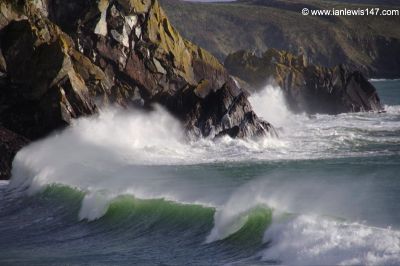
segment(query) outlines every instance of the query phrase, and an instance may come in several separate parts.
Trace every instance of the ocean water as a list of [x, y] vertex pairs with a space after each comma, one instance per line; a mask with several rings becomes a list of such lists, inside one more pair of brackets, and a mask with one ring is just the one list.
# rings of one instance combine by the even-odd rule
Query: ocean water
[[279, 89], [269, 86], [250, 99], [256, 112], [278, 128], [279, 138], [268, 137], [249, 141], [221, 138], [214, 142], [208, 139], [192, 140], [186, 137], [179, 123], [160, 108], [149, 114], [122, 111], [117, 109], [104, 110], [96, 117], [79, 119], [70, 127], [23, 149], [17, 155], [13, 164], [13, 176], [10, 182], [0, 182], [0, 265], [267, 265], [400, 265], [400, 81], [374, 81], [387, 113], [351, 113], [334, 116], [293, 114], [288, 110]]

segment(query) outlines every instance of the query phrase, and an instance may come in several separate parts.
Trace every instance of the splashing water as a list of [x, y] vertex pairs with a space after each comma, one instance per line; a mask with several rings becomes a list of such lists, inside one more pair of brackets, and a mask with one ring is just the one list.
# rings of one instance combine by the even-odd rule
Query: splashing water
[[400, 255], [400, 231], [393, 230], [389, 228], [385, 229], [372, 227], [357, 223], [349, 223], [341, 221], [329, 220], [325, 218], [302, 215], [284, 222], [273, 224], [266, 232], [264, 236], [264, 241], [271, 243], [271, 247], [265, 250], [262, 254], [264, 260], [282, 260], [289, 265], [395, 265], [399, 263]]
[[[75, 251], [80, 257], [93, 256], [93, 243], [112, 244], [108, 252], [122, 252], [132, 262], [147, 264], [155, 262], [175, 264], [276, 263], [300, 265], [309, 264], [400, 264], [400, 247], [399, 186], [396, 174], [399, 170], [400, 140], [400, 105], [386, 106], [387, 113], [363, 113], [341, 114], [336, 116], [318, 115], [312, 117], [290, 113], [279, 87], [267, 86], [263, 91], [249, 98], [257, 114], [281, 129], [280, 138], [266, 138], [259, 140], [235, 140], [225, 136], [215, 141], [204, 139], [188, 141], [179, 122], [160, 107], [149, 113], [115, 109], [103, 110], [98, 116], [78, 119], [68, 128], [22, 149], [16, 156], [13, 166], [13, 177], [9, 185], [0, 183], [0, 195], [5, 195], [0, 206], [0, 215], [7, 218], [0, 221], [0, 232], [4, 238], [0, 245], [0, 261], [14, 251], [33, 257], [27, 250], [37, 249], [39, 255], [55, 253], [50, 244], [30, 231], [52, 229], [43, 234], [54, 242], [58, 238], [58, 250], [67, 250], [67, 245], [81, 248]], [[12, 210], [16, 197], [13, 192], [26, 189], [34, 203], [21, 202], [19, 213]], [[77, 191], [63, 198], [60, 205], [54, 205], [57, 200], [53, 194], [63, 194], [54, 185], [71, 188]], [[24, 236], [21, 242], [48, 243], [38, 247], [34, 244], [26, 248], [16, 240], [16, 235]], [[44, 225], [38, 229], [22, 230], [36, 225], [28, 220], [34, 216]], [[39, 207], [50, 196], [50, 210], [41, 211]], [[111, 264], [123, 264], [120, 260], [123, 256], [112, 256]], [[78, 207], [62, 208], [76, 199]], [[39, 218], [32, 213], [32, 209], [44, 216]], [[70, 234], [76, 238], [61, 241]], [[3, 221], [15, 221], [15, 228], [11, 225]], [[110, 230], [109, 218], [116, 227]], [[16, 192], [18, 201], [25, 198]], [[65, 218], [65, 213], [70, 214], [73, 218]], [[60, 209], [59, 218], [54, 212]], [[13, 241], [17, 245], [5, 245]], [[86, 221], [77, 224], [76, 220]]]
[[271, 85], [267, 85], [259, 92], [253, 93], [249, 98], [250, 103], [251, 101], [252, 106], [257, 114], [264, 119], [272, 124], [277, 127], [287, 126], [293, 123], [293, 115], [288, 109], [282, 90], [278, 87]]

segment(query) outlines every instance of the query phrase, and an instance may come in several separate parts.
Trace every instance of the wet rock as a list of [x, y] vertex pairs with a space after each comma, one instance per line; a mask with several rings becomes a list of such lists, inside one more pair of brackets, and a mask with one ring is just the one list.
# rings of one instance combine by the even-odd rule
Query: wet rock
[[287, 52], [269, 49], [260, 57], [245, 51], [240, 51], [228, 56], [225, 62], [225, 66], [235, 75], [242, 79], [256, 89], [261, 89], [269, 82], [277, 83], [283, 91], [289, 106], [293, 111], [298, 112], [336, 114], [346, 112], [373, 111], [378, 111], [382, 110], [379, 97], [374, 87], [359, 71], [355, 71], [341, 65], [333, 68], [327, 68], [309, 64], [304, 56], [295, 56]]
[[0, 164], [0, 180], [8, 179], [11, 173], [12, 161], [17, 152], [22, 148], [29, 143], [29, 140], [5, 128], [0, 125], [0, 159], [1, 157]]
[[235, 87], [230, 83], [228, 83], [218, 90], [209, 92], [205, 97], [199, 97], [192, 88], [187, 88], [183, 90], [177, 95], [172, 96], [168, 95], [159, 95], [159, 100], [174, 114], [185, 122], [186, 129], [194, 135], [205, 136], [212, 138], [221, 136], [228, 135], [234, 138], [238, 137], [243, 138], [251, 136], [254, 137], [262, 136], [274, 132], [273, 128], [270, 124], [259, 119], [254, 113], [245, 93]]

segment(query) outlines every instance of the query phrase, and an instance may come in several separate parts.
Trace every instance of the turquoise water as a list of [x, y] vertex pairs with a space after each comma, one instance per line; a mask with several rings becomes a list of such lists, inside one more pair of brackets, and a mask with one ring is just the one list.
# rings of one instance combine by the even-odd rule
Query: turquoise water
[[267, 86], [263, 94], [251, 99], [256, 111], [279, 128], [280, 137], [246, 141], [223, 138], [215, 143], [209, 140], [187, 140], [178, 122], [160, 110], [152, 114], [127, 113], [117, 110], [106, 111], [97, 117], [78, 120], [71, 128], [25, 148], [17, 156], [14, 162], [13, 177], [10, 183], [0, 183], [0, 265], [154, 265], [269, 265], [273, 264], [294, 265], [327, 265], [346, 264], [395, 265], [400, 263], [400, 81], [375, 81], [375, 85], [387, 112], [312, 116], [290, 114], [286, 107], [279, 90]]
[[398, 80], [372, 80], [373, 85], [377, 88], [380, 96], [383, 103], [390, 106], [399, 105], [400, 100], [399, 97], [399, 87], [400, 79], [396, 79]]

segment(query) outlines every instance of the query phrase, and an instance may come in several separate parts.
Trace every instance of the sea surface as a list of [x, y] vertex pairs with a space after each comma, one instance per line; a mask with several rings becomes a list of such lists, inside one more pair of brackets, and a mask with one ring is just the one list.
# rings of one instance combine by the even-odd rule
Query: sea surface
[[99, 116], [76, 120], [73, 125], [25, 148], [18, 153], [13, 164], [13, 176], [10, 182], [0, 182], [0, 265], [277, 265], [400, 265], [400, 80], [379, 80], [373, 81], [385, 106], [386, 113], [351, 113], [334, 116], [293, 114], [288, 110], [279, 89], [269, 86], [250, 99], [258, 114], [274, 124], [278, 131], [280, 138], [268, 137], [256, 140], [233, 140], [227, 137], [214, 141], [188, 139], [178, 122], [159, 107], [152, 113], [146, 114], [115, 109], [103, 110]]

